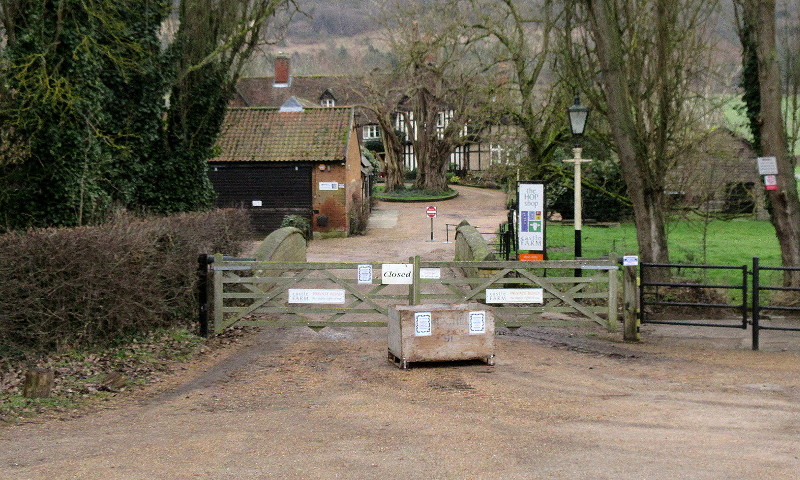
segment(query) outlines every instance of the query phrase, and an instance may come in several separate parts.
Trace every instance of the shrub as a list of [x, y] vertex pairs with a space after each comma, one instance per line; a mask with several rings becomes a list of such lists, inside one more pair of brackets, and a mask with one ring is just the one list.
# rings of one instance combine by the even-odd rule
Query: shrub
[[280, 227], [293, 227], [299, 229], [302, 233], [307, 242], [311, 239], [312, 232], [311, 229], [311, 224], [308, 218], [304, 216], [298, 215], [286, 215], [282, 220]]
[[184, 214], [163, 218], [141, 219], [123, 215], [107, 225], [92, 227], [39, 229], [0, 235], [0, 306], [0, 357], [42, 353], [69, 347], [111, 344], [122, 336], [147, 332], [156, 328], [181, 325], [197, 314], [196, 288], [198, 255], [219, 252], [237, 255], [249, 224], [244, 210], [218, 210], [204, 213]]
[[349, 212], [348, 212], [350, 224], [349, 233], [351, 235], [362, 235], [366, 233], [368, 220], [370, 213], [370, 204], [366, 201], [357, 193], [353, 193], [351, 206]]
[[[627, 197], [627, 191], [618, 162], [601, 157], [583, 165], [582, 169], [584, 184], [582, 189], [583, 203], [583, 219], [591, 218], [600, 221], [619, 221], [633, 214], [632, 209], [628, 202], [620, 200]], [[573, 165], [560, 165], [563, 173], [560, 181], [554, 181], [548, 184], [548, 208], [552, 211], [558, 212], [564, 218], [572, 218], [574, 214], [574, 190]], [[616, 197], [609, 195], [605, 192], [612, 192]]]

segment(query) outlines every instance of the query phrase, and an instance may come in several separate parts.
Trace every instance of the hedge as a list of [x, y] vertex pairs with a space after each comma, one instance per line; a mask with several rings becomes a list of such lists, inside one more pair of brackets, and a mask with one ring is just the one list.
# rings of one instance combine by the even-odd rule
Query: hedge
[[170, 217], [142, 219], [125, 216], [105, 225], [94, 227], [39, 229], [0, 235], [0, 357], [10, 357], [55, 351], [75, 346], [108, 345], [127, 335], [142, 333], [158, 328], [177, 326], [196, 316], [197, 259], [199, 254], [219, 252], [234, 255], [239, 254], [242, 240], [249, 229], [247, 214], [241, 210], [217, 210], [208, 212], [176, 215]]

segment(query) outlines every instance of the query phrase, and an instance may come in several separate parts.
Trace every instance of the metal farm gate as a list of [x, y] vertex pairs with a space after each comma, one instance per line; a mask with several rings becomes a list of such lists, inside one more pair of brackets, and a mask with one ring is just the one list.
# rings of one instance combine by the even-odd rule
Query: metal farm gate
[[[434, 303], [457, 303], [476, 302], [487, 303], [495, 313], [496, 325], [514, 328], [522, 326], [563, 324], [591, 320], [613, 331], [617, 325], [618, 266], [615, 260], [523, 262], [513, 261], [470, 262], [431, 262], [415, 257], [404, 263], [293, 263], [261, 262], [251, 259], [204, 255], [200, 257], [201, 284], [199, 293], [201, 306], [201, 333], [218, 333], [233, 325], [270, 326], [300, 325], [315, 328], [330, 326], [386, 326], [388, 313], [392, 306]], [[385, 283], [384, 276], [394, 269], [407, 273], [406, 283]], [[547, 312], [573, 314], [574, 320], [547, 321], [540, 317]], [[574, 277], [571, 273], [577, 268], [585, 269], [582, 277]]]
[[[780, 312], [784, 314], [800, 314], [800, 307], [797, 302], [800, 288], [782, 286], [783, 273], [800, 272], [800, 267], [763, 267], [756, 256], [750, 268], [746, 265], [729, 266], [719, 265], [666, 264], [640, 263], [640, 276], [638, 297], [639, 307], [639, 319], [642, 324], [664, 324], [689, 326], [752, 329], [752, 350], [758, 350], [760, 330], [800, 332], [800, 319], [781, 321], [762, 314], [766, 312]], [[735, 271], [736, 281], [722, 282], [701, 281], [714, 271]], [[735, 314], [736, 319], [731, 319], [731, 315], [714, 317], [703, 313], [705, 311], [728, 311]], [[685, 271], [701, 271], [704, 274], [686, 275]], [[656, 316], [653, 309], [661, 309], [660, 315]], [[681, 310], [692, 312], [692, 315], [681, 314]], [[658, 278], [670, 278], [670, 281], [662, 281]]]

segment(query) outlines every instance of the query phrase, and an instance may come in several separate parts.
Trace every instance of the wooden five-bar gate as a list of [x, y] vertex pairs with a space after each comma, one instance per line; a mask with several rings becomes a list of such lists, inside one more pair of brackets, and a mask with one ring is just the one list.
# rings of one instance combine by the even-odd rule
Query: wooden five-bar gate
[[[386, 326], [388, 313], [392, 306], [437, 303], [487, 302], [495, 313], [496, 325], [512, 328], [530, 325], [551, 325], [591, 320], [613, 331], [617, 324], [618, 265], [616, 259], [530, 262], [508, 261], [462, 262], [433, 262], [414, 257], [404, 264], [390, 263], [293, 263], [267, 262], [217, 255], [201, 257], [200, 313], [202, 333], [218, 333], [233, 325], [254, 326], [276, 326], [299, 325], [317, 328], [332, 326]], [[387, 283], [382, 274], [395, 267], [408, 272], [405, 284]], [[541, 318], [547, 312], [567, 314], [556, 319]], [[582, 269], [582, 276], [573, 276], [574, 269]]]

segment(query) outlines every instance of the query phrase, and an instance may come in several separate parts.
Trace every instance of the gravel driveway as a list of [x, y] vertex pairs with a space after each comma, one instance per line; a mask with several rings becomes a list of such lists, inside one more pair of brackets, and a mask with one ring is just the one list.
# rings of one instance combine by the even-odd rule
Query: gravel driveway
[[[386, 361], [386, 329], [285, 328], [257, 331], [224, 348], [184, 366], [145, 389], [76, 417], [0, 427], [0, 479], [425, 479], [797, 479], [800, 466], [800, 342], [785, 339], [766, 344], [770, 351], [752, 352], [737, 332], [698, 333], [684, 329], [645, 329], [642, 344], [626, 344], [591, 323], [580, 329], [525, 328], [497, 335], [495, 367], [474, 363], [440, 364], [402, 371]], [[404, 260], [417, 253], [426, 259], [452, 259], [452, 244], [444, 244], [444, 224], [468, 219], [475, 225], [493, 228], [505, 217], [502, 193], [459, 186], [462, 196], [439, 204], [433, 243], [423, 205], [379, 203], [372, 229], [363, 237], [312, 242], [308, 260]]]

